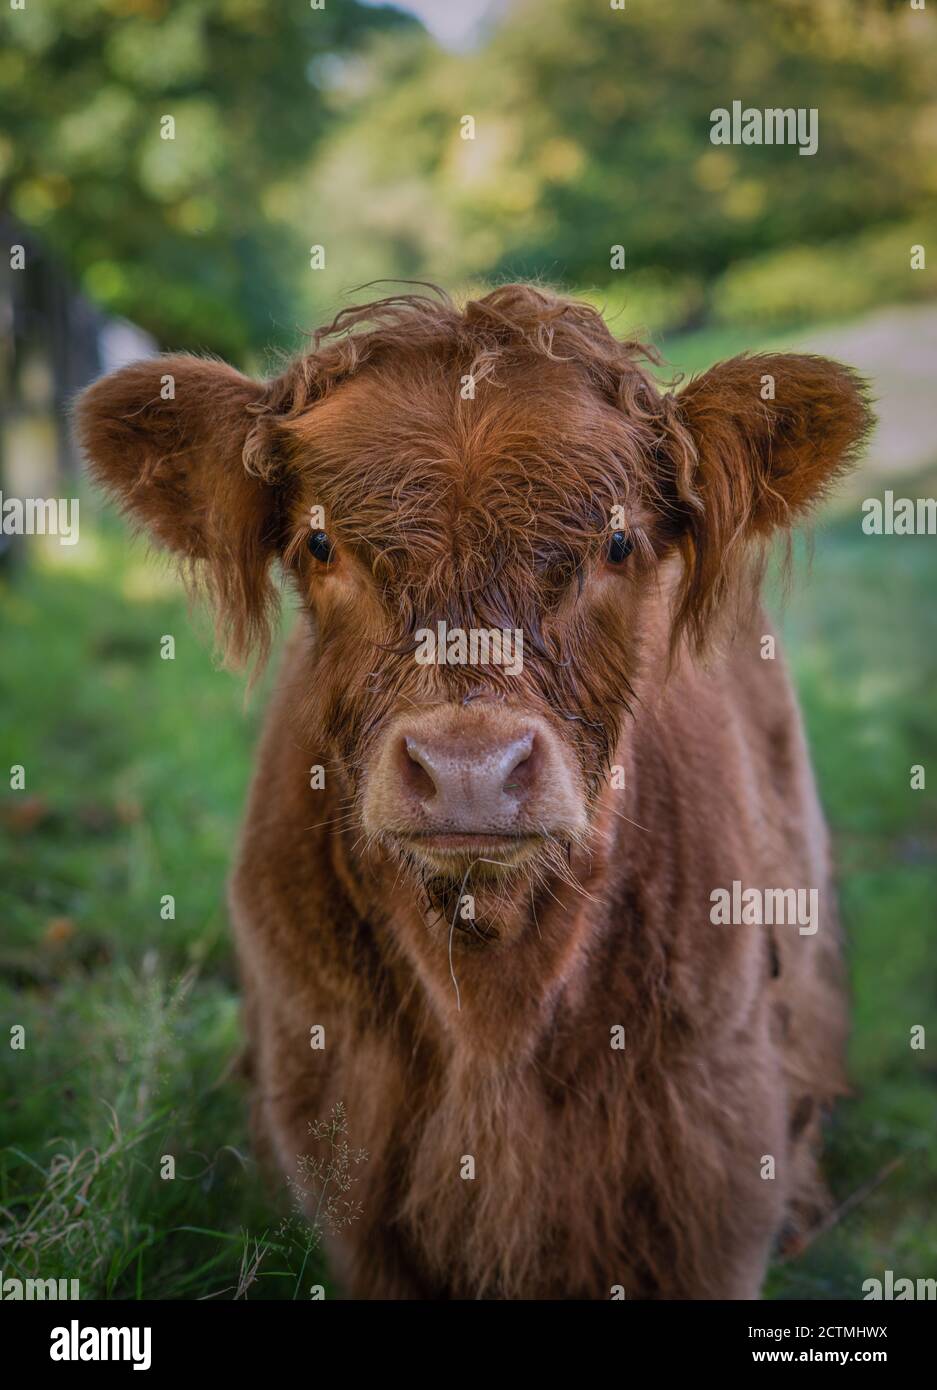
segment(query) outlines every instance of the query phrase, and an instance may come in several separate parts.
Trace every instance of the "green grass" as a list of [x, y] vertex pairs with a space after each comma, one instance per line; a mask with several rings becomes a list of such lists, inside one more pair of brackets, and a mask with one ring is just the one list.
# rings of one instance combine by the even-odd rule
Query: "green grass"
[[[838, 1107], [831, 1128], [826, 1171], [842, 1213], [836, 1224], [798, 1259], [773, 1269], [768, 1292], [783, 1298], [860, 1298], [861, 1283], [889, 1268], [905, 1278], [933, 1277], [937, 1261], [937, 1063], [929, 1031], [924, 1051], [910, 1048], [912, 1027], [932, 1023], [937, 989], [935, 933], [937, 890], [937, 731], [933, 700], [937, 684], [937, 615], [932, 598], [937, 577], [937, 546], [933, 537], [866, 537], [853, 510], [816, 530], [809, 573], [800, 547], [799, 579], [784, 611], [783, 632], [802, 702], [823, 802], [833, 830], [853, 996], [850, 1070], [854, 1094]], [[888, 480], [898, 495], [935, 495], [937, 469], [915, 479]], [[911, 767], [920, 763], [926, 768], [927, 789], [911, 790]], [[870, 496], [881, 489], [870, 481]]]
[[[291, 1212], [286, 1190], [265, 1187], [248, 1152], [245, 1093], [231, 1066], [239, 1041], [237, 997], [223, 903], [223, 886], [244, 798], [265, 687], [244, 704], [243, 684], [215, 667], [174, 582], [113, 521], [91, 530], [87, 523], [80, 548], [33, 551], [35, 562], [0, 593], [2, 631], [0, 767], [25, 766], [26, 789], [0, 795], [3, 835], [0, 1000], [4, 1038], [16, 1023], [26, 1027], [25, 1050], [0, 1049], [0, 1267], [46, 1277], [81, 1276], [83, 1297], [306, 1297], [323, 1267]], [[773, 1268], [767, 1289], [772, 1297], [858, 1298], [862, 1281], [889, 1268], [906, 1277], [933, 1277], [937, 1255], [934, 1037], [923, 1052], [909, 1047], [910, 1028], [931, 1021], [937, 983], [934, 943], [937, 637], [935, 542], [928, 537], [864, 537], [852, 511], [818, 529], [810, 575], [800, 572], [783, 610], [783, 625], [839, 859], [854, 998], [853, 1097], [840, 1106], [831, 1127], [827, 1171], [842, 1214], [801, 1256]], [[930, 788], [910, 790], [910, 766], [925, 765]], [[934, 493], [934, 474], [906, 483], [911, 495]], [[163, 634], [176, 637], [175, 661], [158, 657]], [[167, 893], [175, 898], [175, 919], [163, 919], [159, 905]], [[164, 1154], [176, 1158], [175, 1180], [159, 1176]]]
[[[0, 1048], [0, 1265], [10, 1274], [81, 1278], [82, 1297], [231, 1297], [246, 1283], [246, 1297], [305, 1297], [322, 1264], [306, 1260], [308, 1239], [292, 1215], [287, 1192], [266, 1189], [248, 1153], [245, 1094], [231, 1067], [239, 1046], [238, 1007], [222, 890], [246, 787], [262, 692], [245, 711], [242, 684], [214, 667], [207, 642], [197, 640], [180, 589], [114, 523], [83, 537], [77, 550], [49, 549], [0, 596], [4, 637], [0, 695], [4, 712], [0, 766], [23, 765], [27, 786], [2, 798], [0, 1005], [5, 1037], [17, 1023], [25, 1027], [25, 1049]], [[176, 637], [175, 661], [159, 659], [163, 634]], [[175, 1158], [175, 1178], [161, 1177], [164, 1155]], [[161, 906], [167, 894], [175, 899], [174, 918]]]

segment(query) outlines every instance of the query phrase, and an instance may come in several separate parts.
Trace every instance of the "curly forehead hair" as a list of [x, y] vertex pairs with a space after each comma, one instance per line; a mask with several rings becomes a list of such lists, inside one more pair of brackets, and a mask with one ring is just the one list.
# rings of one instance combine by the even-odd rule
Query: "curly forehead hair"
[[[699, 651], [705, 644], [714, 614], [732, 592], [757, 593], [766, 540], [817, 502], [862, 449], [871, 421], [864, 384], [846, 367], [807, 355], [743, 354], [691, 381], [679, 394], [659, 390], [647, 367], [662, 362], [654, 348], [634, 338], [617, 339], [595, 307], [528, 284], [509, 284], [460, 307], [437, 286], [345, 309], [313, 336], [312, 350], [296, 358], [254, 409], [288, 428], [366, 366], [409, 374], [416, 400], [428, 361], [496, 388], [507, 386], [513, 372], [529, 392], [532, 366], [563, 363], [572, 369], [565, 383], [551, 376], [549, 391], [569, 408], [583, 434], [582, 448], [568, 448], [568, 488], [592, 487], [597, 504], [642, 496], [660, 518], [660, 540], [680, 553], [683, 565], [674, 614], [673, 650], [686, 635]], [[244, 451], [248, 465], [267, 478], [278, 454], [262, 427]], [[517, 429], [524, 402], [521, 391], [509, 393], [514, 419], [506, 408], [493, 413], [504, 434]], [[584, 395], [616, 409], [628, 431], [609, 430], [610, 417], [583, 411]], [[537, 449], [549, 455], [551, 440], [541, 431]], [[576, 532], [574, 507], [564, 517], [571, 536]]]
[[[494, 592], [497, 574], [512, 570], [511, 593], [502, 593], [505, 622], [512, 604], [532, 630], [607, 530], [611, 508], [643, 490], [657, 495], [658, 472], [646, 464], [663, 437], [664, 406], [651, 379], [637, 363], [652, 352], [638, 343], [617, 342], [594, 309], [516, 284], [458, 309], [443, 292], [398, 296], [346, 310], [315, 336], [313, 350], [294, 360], [256, 411], [259, 425], [249, 446], [250, 467], [270, 481], [308, 469], [315, 459], [317, 497], [369, 544], [373, 576], [418, 613]], [[350, 408], [331, 413], [328, 401], [336, 387], [363, 374], [369, 380]], [[292, 560], [305, 542], [301, 524], [286, 554]]]
[[596, 385], [627, 409], [650, 405], [656, 393], [651, 377], [638, 366], [642, 359], [656, 363], [661, 359], [653, 348], [636, 340], [622, 341], [613, 337], [600, 313], [587, 304], [526, 284], [509, 284], [478, 299], [469, 299], [461, 309], [441, 287], [426, 285], [427, 292], [395, 295], [341, 310], [330, 323], [312, 333], [312, 351], [297, 357], [281, 379], [282, 392], [273, 407], [288, 402], [297, 413], [361, 368], [401, 352], [436, 353], [442, 360], [469, 362], [469, 373], [476, 382], [496, 377], [498, 364], [511, 365], [522, 359], [538, 358], [586, 364]]

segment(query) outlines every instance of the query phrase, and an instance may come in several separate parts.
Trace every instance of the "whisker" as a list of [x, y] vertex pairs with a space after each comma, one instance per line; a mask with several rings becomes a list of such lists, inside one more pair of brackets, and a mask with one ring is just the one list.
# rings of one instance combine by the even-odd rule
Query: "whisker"
[[457, 1011], [461, 1011], [461, 997], [458, 982], [454, 971], [453, 954], [453, 942], [457, 916], [464, 889], [471, 871], [477, 861], [473, 861], [466, 869], [457, 897], [449, 932], [448, 947], [448, 955], [450, 975], [456, 992]]
[[541, 940], [543, 940], [542, 934], [537, 916], [533, 887], [533, 883], [531, 881], [530, 888], [531, 908], [533, 918], [538, 935]]
[[624, 820], [628, 823], [645, 832], [650, 833], [647, 827], [645, 827], [625, 816], [622, 812], [618, 811], [611, 807], [607, 808], [615, 815]]

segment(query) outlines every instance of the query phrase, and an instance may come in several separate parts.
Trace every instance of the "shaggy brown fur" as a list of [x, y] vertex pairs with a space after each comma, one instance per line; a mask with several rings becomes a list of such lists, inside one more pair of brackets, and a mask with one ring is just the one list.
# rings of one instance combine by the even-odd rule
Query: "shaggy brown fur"
[[[264, 731], [231, 897], [244, 987], [259, 1131], [287, 1175], [310, 1146], [307, 1126], [344, 1102], [351, 1141], [370, 1155], [356, 1172], [362, 1215], [335, 1243], [339, 1277], [357, 1297], [606, 1298], [620, 1284], [629, 1297], [756, 1297], [773, 1242], [785, 1225], [808, 1218], [820, 1196], [815, 1156], [821, 1112], [842, 1088], [844, 1009], [827, 843], [793, 694], [781, 660], [763, 660], [758, 549], [777, 529], [797, 522], [854, 457], [870, 423], [862, 385], [848, 369], [808, 355], [741, 356], [662, 396], [644, 366], [640, 344], [616, 341], [590, 307], [515, 285], [458, 309], [440, 294], [395, 297], [342, 315], [276, 381], [258, 385], [219, 363], [175, 356], [129, 367], [90, 388], [79, 405], [80, 430], [95, 473], [160, 540], [206, 573], [232, 655], [265, 645], [277, 559], [297, 591], [301, 613]], [[456, 803], [434, 822], [415, 761], [430, 744], [470, 786], [479, 754], [523, 735], [533, 760], [503, 792], [490, 826], [468, 822]], [[523, 630], [524, 670], [416, 664], [415, 632], [440, 620], [459, 627]], [[820, 929], [712, 924], [711, 893], [737, 879], [746, 887], [819, 889]], [[622, 563], [607, 563], [610, 511], [623, 507], [633, 551]], [[333, 559], [325, 564], [307, 549], [310, 507], [323, 506]], [[440, 830], [492, 835], [498, 854], [437, 836]], [[475, 923], [459, 917], [462, 893], [475, 897]], [[309, 768], [324, 765], [326, 788], [311, 790]], [[325, 1026], [325, 1048], [310, 1048], [312, 1026]], [[518, 834], [502, 833], [512, 805]]]

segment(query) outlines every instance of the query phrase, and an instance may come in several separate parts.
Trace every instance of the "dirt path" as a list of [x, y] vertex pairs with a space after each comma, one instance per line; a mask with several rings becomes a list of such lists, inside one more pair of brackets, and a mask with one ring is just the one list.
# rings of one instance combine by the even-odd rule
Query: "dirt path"
[[879, 425], [871, 444], [860, 477], [910, 475], [937, 461], [937, 304], [883, 309], [862, 320], [805, 337], [796, 347], [830, 356], [854, 366], [871, 379]]

